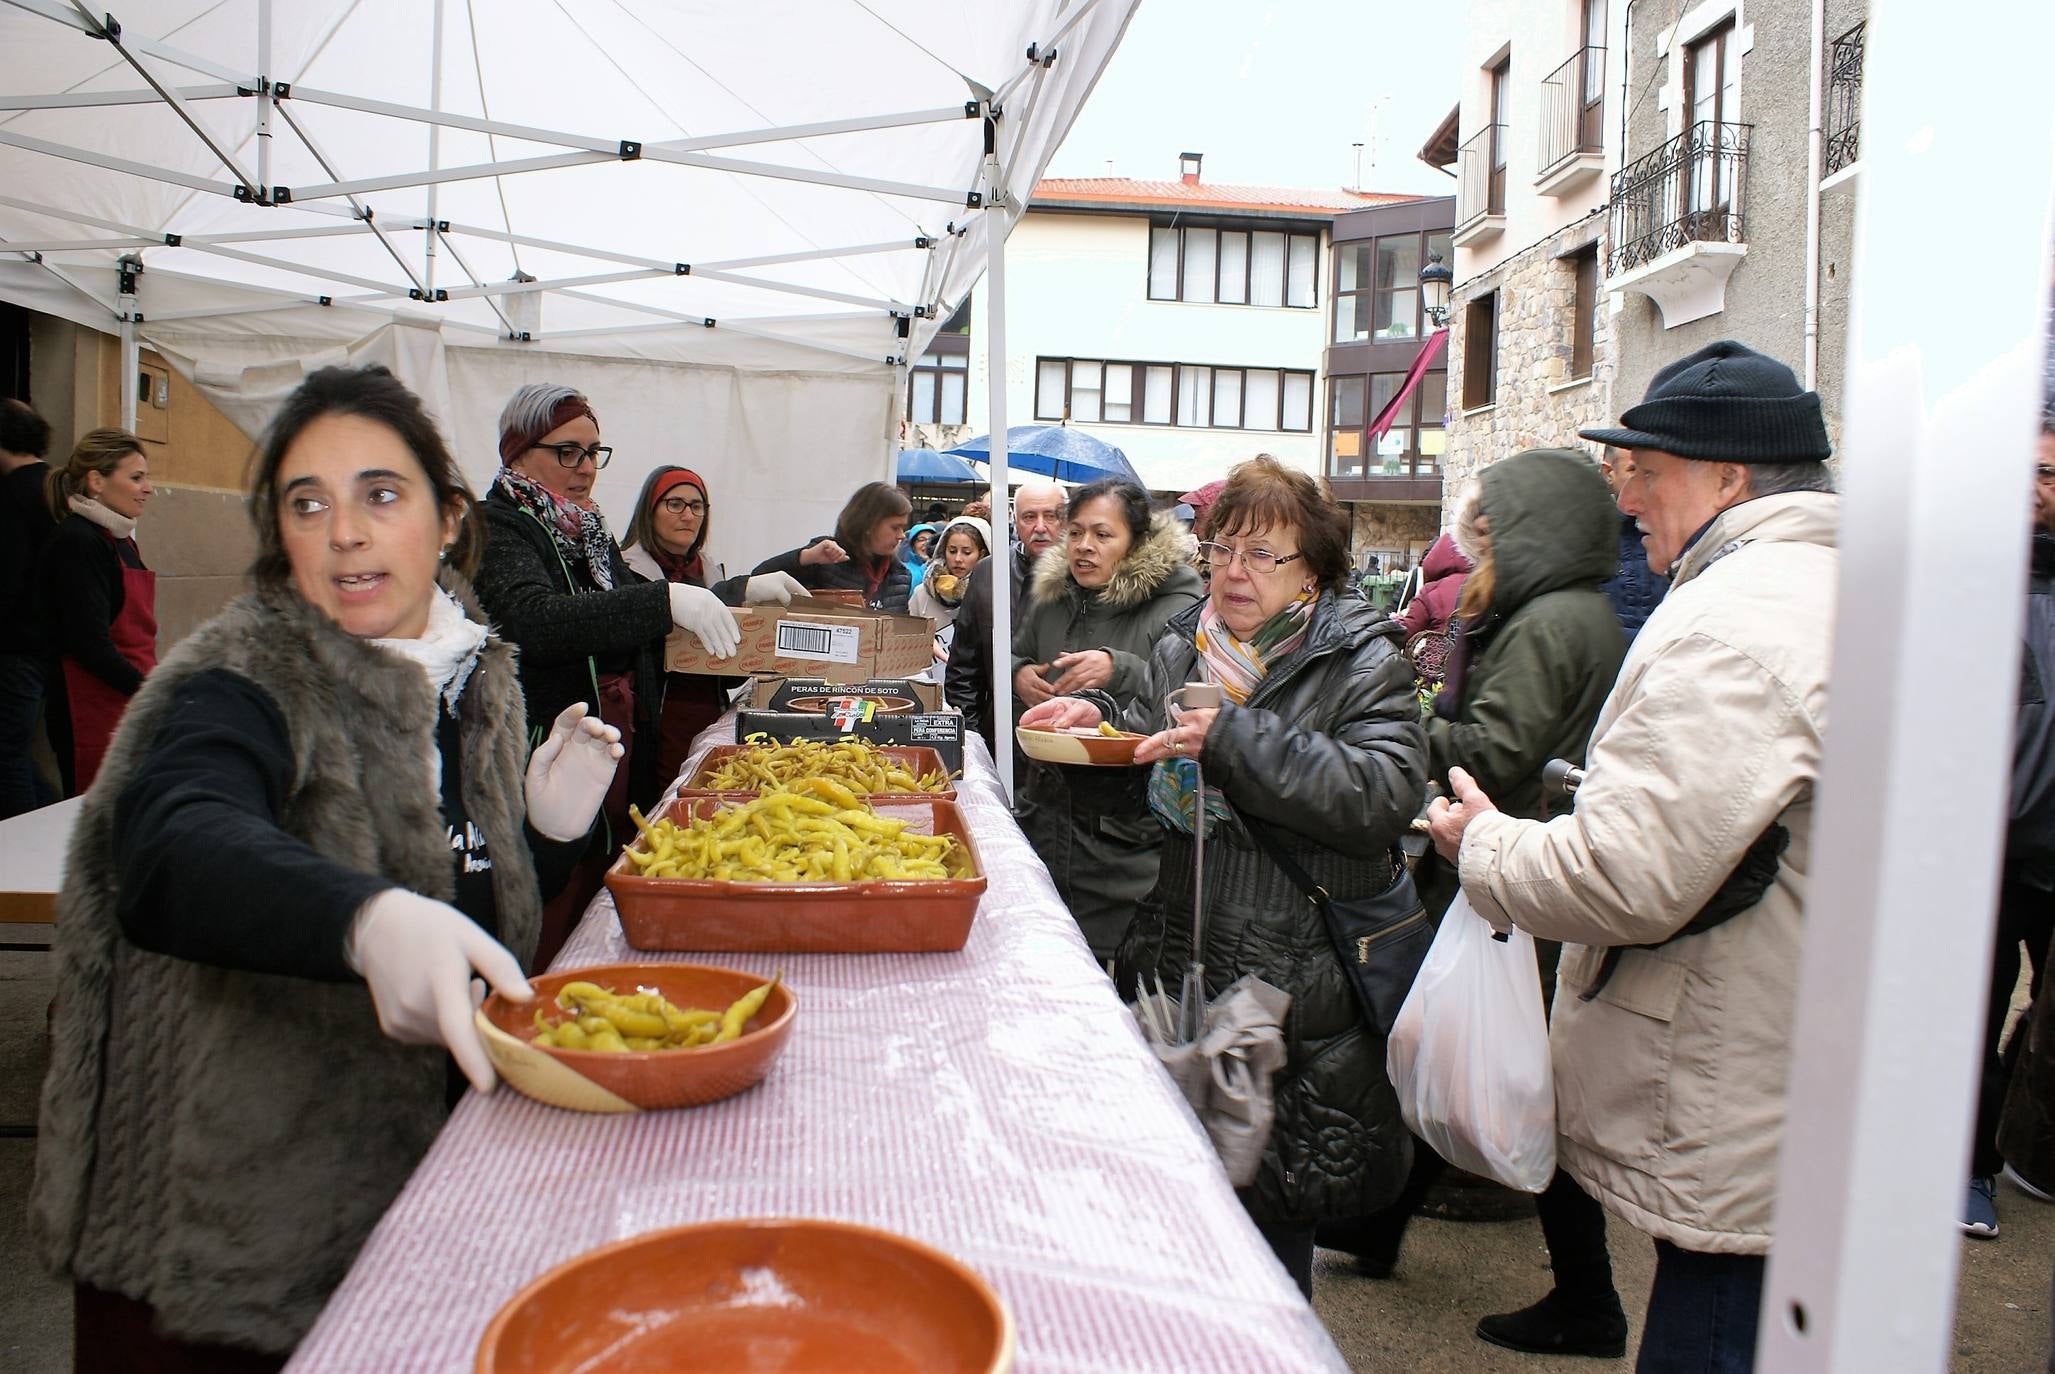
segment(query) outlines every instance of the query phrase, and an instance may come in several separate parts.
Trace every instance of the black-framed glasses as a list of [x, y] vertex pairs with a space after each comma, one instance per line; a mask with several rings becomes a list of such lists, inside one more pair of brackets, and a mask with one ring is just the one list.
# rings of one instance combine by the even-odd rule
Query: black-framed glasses
[[[1279, 555], [1260, 548], [1240, 551], [1239, 556], [1244, 566], [1250, 573], [1259, 575], [1270, 573], [1280, 566], [1304, 557], [1303, 553]], [[1200, 555], [1210, 567], [1217, 569], [1230, 566], [1237, 558], [1237, 551], [1224, 544], [1209, 541], [1200, 543], [1197, 547]]]
[[592, 458], [596, 470], [607, 466], [613, 451], [610, 446], [599, 445], [589, 448], [568, 441], [554, 444], [533, 444], [530, 448], [553, 452], [559, 464], [566, 469], [575, 469], [588, 457]]
[[665, 511], [674, 516], [680, 516], [688, 512], [698, 515], [703, 515], [707, 508], [707, 501], [679, 496], [665, 497], [658, 503]]

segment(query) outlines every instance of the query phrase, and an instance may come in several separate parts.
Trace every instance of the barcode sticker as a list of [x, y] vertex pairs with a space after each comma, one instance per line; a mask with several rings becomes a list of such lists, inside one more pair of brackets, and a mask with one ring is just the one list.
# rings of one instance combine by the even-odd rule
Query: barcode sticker
[[860, 658], [860, 627], [781, 619], [776, 625], [774, 653], [779, 657], [854, 664]]

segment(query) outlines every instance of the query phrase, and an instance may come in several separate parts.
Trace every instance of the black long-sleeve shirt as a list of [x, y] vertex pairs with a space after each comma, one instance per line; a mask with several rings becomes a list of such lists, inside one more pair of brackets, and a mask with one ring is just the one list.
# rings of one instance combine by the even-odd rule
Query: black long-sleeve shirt
[[[318, 853], [279, 825], [295, 770], [286, 721], [271, 697], [253, 681], [222, 669], [197, 673], [182, 685], [147, 756], [115, 804], [113, 849], [119, 863], [117, 916], [127, 937], [140, 948], [201, 963], [248, 971], [338, 981], [352, 978], [343, 950], [351, 922], [367, 900], [396, 885], [387, 877], [350, 868]], [[490, 933], [498, 933], [488, 851], [463, 807], [457, 721], [441, 711], [442, 809], [456, 873], [455, 905]], [[585, 846], [585, 841], [555, 842], [524, 826], [544, 899], [560, 889]]]
[[36, 577], [43, 550], [57, 527], [45, 501], [44, 486], [49, 470], [47, 463], [37, 461], [25, 463], [0, 479], [0, 653], [36, 654], [42, 652], [41, 613], [36, 600]]
[[75, 514], [62, 521], [44, 546], [38, 577], [38, 594], [43, 616], [43, 628], [54, 650], [76, 660], [81, 666], [124, 695], [134, 695], [144, 676], [114, 647], [109, 630], [126, 603], [123, 568], [145, 568], [132, 539], [114, 539], [93, 523]]

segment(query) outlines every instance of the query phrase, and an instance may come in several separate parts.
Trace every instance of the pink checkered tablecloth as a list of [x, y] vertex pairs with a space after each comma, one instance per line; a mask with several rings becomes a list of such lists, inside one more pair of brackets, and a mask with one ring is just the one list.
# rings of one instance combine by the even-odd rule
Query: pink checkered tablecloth
[[[780, 967], [801, 1001], [795, 1034], [765, 1083], [738, 1097], [697, 1109], [619, 1116], [570, 1114], [502, 1090], [466, 1096], [287, 1368], [294, 1374], [469, 1370], [482, 1331], [496, 1309], [536, 1275], [577, 1253], [652, 1229], [727, 1217], [782, 1215], [843, 1219], [908, 1234], [958, 1257], [992, 1284], [1016, 1319], [1021, 1374], [1345, 1370], [1340, 1354], [1238, 1204], [1200, 1128], [1142, 1041], [1005, 806], [988, 755], [973, 739], [959, 798], [991, 880], [965, 950], [947, 955], [654, 955], [629, 948], [603, 890], [553, 967], [693, 958], [765, 973]], [[702, 735], [700, 745], [733, 737], [727, 720]]]

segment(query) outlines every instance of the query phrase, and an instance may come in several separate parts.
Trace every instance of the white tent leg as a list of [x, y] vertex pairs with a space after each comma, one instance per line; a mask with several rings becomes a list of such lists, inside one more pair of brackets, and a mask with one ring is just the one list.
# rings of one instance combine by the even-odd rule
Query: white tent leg
[[[984, 287], [987, 293], [987, 339], [992, 529], [994, 537], [993, 557], [1012, 558], [1009, 535], [1013, 527], [1009, 489], [1006, 400], [1006, 293], [1005, 270], [1006, 213], [1003, 204], [988, 198], [985, 212], [988, 217], [987, 264]], [[1013, 641], [1010, 566], [1002, 561], [992, 580], [992, 604], [994, 704], [992, 749], [1002, 789], [1010, 803], [1015, 796], [1012, 714], [1011, 647]], [[998, 181], [996, 153], [988, 152], [987, 197], [1003, 190]], [[996, 115], [991, 144], [996, 151]]]
[[[137, 424], [138, 401], [137, 380], [140, 371], [138, 342], [135, 322], [131, 315], [125, 313], [120, 324], [120, 358], [121, 378], [119, 383], [120, 407], [120, 424], [123, 429], [133, 433]], [[124, 297], [124, 305], [129, 307], [134, 297]]]
[[[2055, 9], [2010, 9], [2005, 42], [1907, 0], [1875, 0], [1870, 12], [1847, 399], [1846, 459], [1831, 715], [1823, 762], [1771, 1256], [1760, 1323], [1761, 1374], [1866, 1374], [1948, 1368], [1966, 1160], [2010, 768], [2050, 248], [2051, 116], [2038, 56], [2055, 40]], [[1922, 206], [1976, 204], [1979, 290], [1971, 328], [1947, 327], [1961, 312], [1960, 283], [1934, 271]], [[1936, 71], [1978, 71], [1979, 100], [1925, 99]], [[1979, 671], [1960, 674], [1941, 645], [1979, 645]]]

